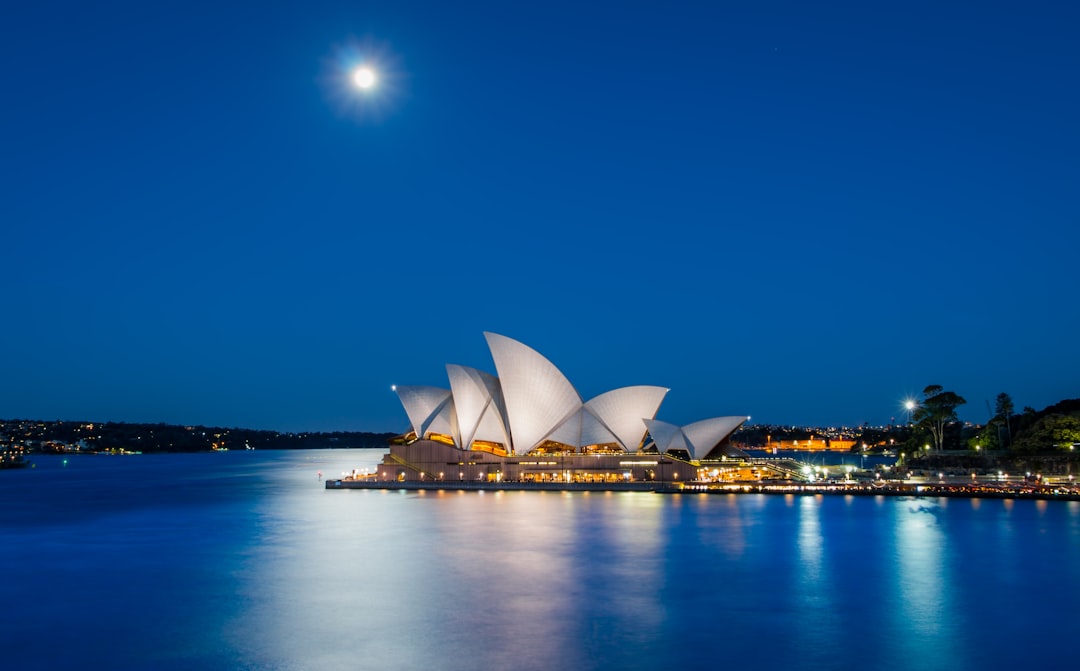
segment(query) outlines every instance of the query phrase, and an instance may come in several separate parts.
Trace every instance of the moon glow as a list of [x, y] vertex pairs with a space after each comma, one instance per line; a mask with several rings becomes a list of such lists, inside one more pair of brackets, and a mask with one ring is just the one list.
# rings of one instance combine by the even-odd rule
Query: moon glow
[[369, 89], [374, 86], [377, 80], [375, 72], [371, 69], [367, 67], [359, 67], [354, 70], [352, 77], [354, 84], [361, 89]]

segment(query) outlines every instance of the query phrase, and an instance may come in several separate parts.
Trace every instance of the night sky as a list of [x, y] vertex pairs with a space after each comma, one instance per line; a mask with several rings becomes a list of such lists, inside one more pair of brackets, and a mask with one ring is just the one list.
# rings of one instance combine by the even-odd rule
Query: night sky
[[[826, 425], [903, 421], [902, 399], [936, 383], [968, 398], [960, 417], [982, 422], [997, 392], [1009, 392], [1020, 409], [1080, 396], [1080, 4], [1067, 2], [477, 2], [185, 2], [7, 3], [0, 12], [0, 238], [4, 323], [0, 338], [0, 417], [168, 422], [290, 430], [406, 430], [408, 422], [390, 384], [446, 384], [446, 362], [494, 370], [482, 333], [490, 330], [525, 342], [552, 360], [587, 398], [620, 385], [653, 384], [672, 388], [658, 418], [680, 424], [717, 415], [749, 414], [755, 422]], [[379, 71], [379, 85], [365, 93], [349, 85], [349, 71], [363, 61]]]

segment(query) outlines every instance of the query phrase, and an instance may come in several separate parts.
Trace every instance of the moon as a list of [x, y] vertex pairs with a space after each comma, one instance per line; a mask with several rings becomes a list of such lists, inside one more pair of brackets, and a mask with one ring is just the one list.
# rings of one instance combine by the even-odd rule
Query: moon
[[377, 78], [375, 72], [370, 68], [361, 66], [355, 69], [352, 76], [353, 82], [359, 89], [370, 89], [376, 84]]

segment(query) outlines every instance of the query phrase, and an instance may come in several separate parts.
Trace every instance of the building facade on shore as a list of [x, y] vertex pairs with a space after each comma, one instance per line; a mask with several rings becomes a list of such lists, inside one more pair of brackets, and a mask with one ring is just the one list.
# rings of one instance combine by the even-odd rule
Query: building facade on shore
[[767, 450], [819, 451], [835, 451], [850, 452], [855, 445], [857, 441], [850, 439], [839, 439], [812, 436], [807, 439], [794, 439], [772, 440], [770, 436], [763, 448]]
[[393, 445], [373, 477], [382, 480], [448, 482], [535, 482], [542, 483], [571, 482], [604, 483], [655, 481], [660, 482], [689, 482], [699, 479], [700, 466], [684, 459], [657, 453], [561, 453], [547, 452], [523, 455], [503, 455], [477, 450], [461, 450], [452, 445], [432, 440], [417, 440]]
[[537, 352], [512, 338], [485, 332], [497, 375], [455, 364], [446, 365], [450, 388], [418, 386], [394, 386], [411, 423], [411, 431], [397, 439], [372, 478], [397, 480], [583, 482], [650, 481], [687, 481], [699, 478], [700, 460], [716, 459], [734, 451], [727, 439], [749, 418], [744, 416], [718, 417], [680, 426], [655, 419], [668, 388], [643, 385], [617, 388], [585, 401], [557, 367]]

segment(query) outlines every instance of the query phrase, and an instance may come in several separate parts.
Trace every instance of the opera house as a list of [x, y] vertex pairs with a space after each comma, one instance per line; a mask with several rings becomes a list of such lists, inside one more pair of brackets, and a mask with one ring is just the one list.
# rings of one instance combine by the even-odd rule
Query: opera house
[[447, 365], [449, 388], [421, 386], [394, 386], [411, 424], [411, 431], [396, 440], [373, 476], [377, 480], [469, 482], [631, 482], [638, 481], [685, 482], [697, 479], [703, 460], [716, 459], [732, 448], [726, 444], [731, 434], [749, 418], [742, 416], [716, 417], [681, 426], [655, 419], [668, 388], [653, 386], [632, 386], [615, 389], [585, 401], [566, 377], [548, 359], [526, 345], [502, 335], [485, 333], [497, 375], [455, 364]]

